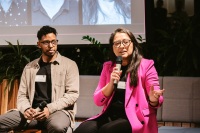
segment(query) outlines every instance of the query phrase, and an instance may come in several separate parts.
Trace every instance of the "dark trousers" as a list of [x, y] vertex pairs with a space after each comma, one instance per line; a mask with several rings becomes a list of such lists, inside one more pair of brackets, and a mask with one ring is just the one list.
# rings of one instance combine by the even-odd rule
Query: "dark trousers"
[[129, 119], [122, 118], [118, 118], [114, 120], [112, 120], [104, 116], [105, 117], [98, 118], [94, 120], [92, 120], [86, 121], [82, 123], [75, 129], [74, 133], [132, 133], [132, 129], [130, 124], [128, 120]]
[[0, 115], [0, 133], [6, 133], [11, 130], [18, 130], [35, 128], [38, 129], [45, 129], [50, 133], [66, 133], [70, 124], [70, 120], [68, 116], [62, 111], [57, 111], [49, 116], [45, 121], [39, 121], [33, 120], [26, 128], [25, 125], [27, 120], [26, 120], [21, 112], [17, 111], [13, 111]]

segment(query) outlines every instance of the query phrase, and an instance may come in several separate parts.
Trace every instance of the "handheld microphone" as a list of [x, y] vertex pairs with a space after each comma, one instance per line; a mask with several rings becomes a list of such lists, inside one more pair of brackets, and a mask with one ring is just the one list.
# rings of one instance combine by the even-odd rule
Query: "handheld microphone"
[[[118, 71], [120, 71], [122, 62], [122, 56], [117, 56], [116, 61], [116, 66], [118, 69]], [[117, 80], [114, 80], [114, 85], [118, 84], [117, 83]]]
[[[46, 106], [47, 105], [46, 101], [42, 101], [44, 102], [41, 102], [37, 108], [35, 110], [38, 112], [42, 111]], [[23, 127], [26, 127], [30, 124], [31, 120], [27, 120], [25, 126]]]

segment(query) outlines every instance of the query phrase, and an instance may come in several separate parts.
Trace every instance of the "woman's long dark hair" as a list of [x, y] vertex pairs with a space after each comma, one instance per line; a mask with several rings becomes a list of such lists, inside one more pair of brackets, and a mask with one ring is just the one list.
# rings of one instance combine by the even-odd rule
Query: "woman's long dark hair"
[[143, 57], [141, 53], [140, 54], [140, 49], [139, 44], [136, 39], [132, 32], [131, 32], [128, 30], [124, 28], [119, 28], [115, 30], [114, 33], [112, 33], [109, 40], [110, 48], [110, 58], [113, 63], [113, 65], [116, 61], [116, 55], [114, 54], [113, 47], [113, 41], [116, 34], [117, 33], [123, 33], [127, 34], [130, 38], [133, 44], [133, 51], [131, 59], [130, 57], [130, 62], [127, 70], [126, 73], [130, 73], [130, 86], [132, 86], [136, 87], [138, 82], [138, 68], [140, 64], [142, 57]]
[[[85, 0], [85, 2], [83, 2], [83, 14], [84, 18], [83, 20], [84, 22], [82, 23], [89, 24], [96, 24], [96, 23], [98, 19], [98, 9], [100, 9], [98, 2], [98, 0]], [[131, 16], [131, 7], [130, 5], [131, 1], [129, 0], [115, 0], [115, 5], [118, 12], [123, 16], [124, 16], [124, 20], [126, 24], [126, 20], [125, 17], [130, 18]]]

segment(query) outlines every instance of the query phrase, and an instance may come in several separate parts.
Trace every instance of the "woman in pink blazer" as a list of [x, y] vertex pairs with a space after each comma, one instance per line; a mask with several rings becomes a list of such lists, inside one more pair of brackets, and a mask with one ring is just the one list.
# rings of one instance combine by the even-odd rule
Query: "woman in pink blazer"
[[[103, 106], [102, 112], [94, 117], [90, 118], [82, 123], [80, 125], [75, 131], [75, 133], [157, 133], [158, 131], [156, 115], [157, 111], [157, 108], [161, 106], [163, 101], [163, 91], [165, 90], [160, 90], [159, 84], [158, 75], [154, 66], [153, 60], [144, 59], [140, 53], [138, 43], [133, 34], [129, 30], [122, 28], [117, 28], [115, 32], [111, 34], [109, 42], [111, 47], [111, 54], [110, 61], [104, 63], [99, 82], [97, 87], [94, 93], [94, 101], [97, 106]], [[119, 70], [120, 66], [118, 63], [116, 67], [116, 60], [118, 56], [122, 58], [121, 66], [121, 70]]]

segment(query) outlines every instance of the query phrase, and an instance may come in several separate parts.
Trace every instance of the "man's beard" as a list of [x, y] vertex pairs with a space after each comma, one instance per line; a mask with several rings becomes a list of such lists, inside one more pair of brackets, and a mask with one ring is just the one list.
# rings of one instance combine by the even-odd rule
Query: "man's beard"
[[53, 54], [48, 54], [48, 50], [47, 52], [44, 52], [44, 53], [47, 57], [51, 58], [56, 54], [56, 50]]

